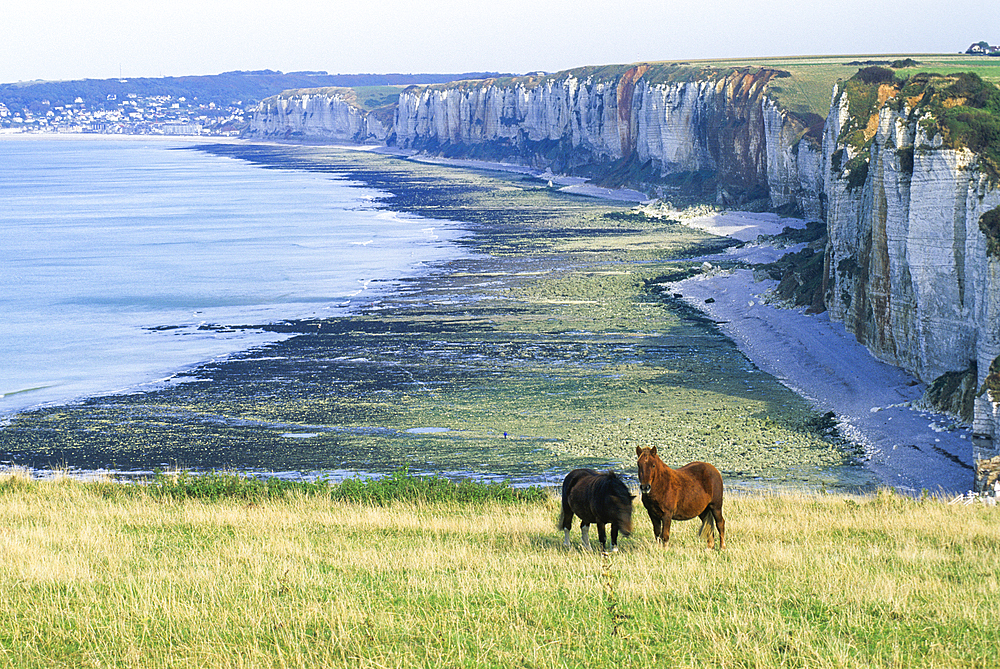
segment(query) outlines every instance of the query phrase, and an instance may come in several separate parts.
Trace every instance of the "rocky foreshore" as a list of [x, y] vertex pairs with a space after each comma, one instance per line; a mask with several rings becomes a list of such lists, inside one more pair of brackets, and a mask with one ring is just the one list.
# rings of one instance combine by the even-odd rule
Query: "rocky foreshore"
[[469, 259], [436, 268], [424, 278], [399, 284], [391, 297], [360, 305], [353, 317], [268, 325], [292, 336], [284, 341], [193, 370], [185, 382], [151, 393], [96, 398], [82, 404], [22, 414], [1, 429], [8, 459], [27, 466], [141, 472], [168, 465], [198, 470], [215, 468], [306, 476], [376, 473], [398, 469], [538, 483], [556, 483], [568, 468], [581, 465], [633, 471], [635, 446], [654, 443], [674, 465], [698, 459], [716, 462], [733, 489], [873, 490], [882, 482], [858, 460], [864, 455], [804, 399], [750, 363], [714, 324], [684, 304], [661, 296], [655, 286], [701, 267], [689, 258], [718, 252], [732, 243], [680, 224], [639, 215], [631, 205], [563, 193], [532, 176], [468, 171], [335, 148], [228, 144], [206, 149], [273, 168], [314, 170], [364, 183], [389, 194], [383, 203], [394, 210], [464, 222], [469, 231]]

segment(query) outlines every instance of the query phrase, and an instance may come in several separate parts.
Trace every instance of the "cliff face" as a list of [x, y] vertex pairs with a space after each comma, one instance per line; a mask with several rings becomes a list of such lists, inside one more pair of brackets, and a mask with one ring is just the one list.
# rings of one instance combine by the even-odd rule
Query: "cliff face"
[[438, 154], [514, 162], [559, 172], [582, 172], [598, 179], [612, 179], [668, 197], [674, 192], [691, 192], [710, 197], [725, 205], [788, 208], [815, 219], [822, 216], [821, 152], [819, 139], [799, 116], [782, 111], [766, 94], [767, 83], [785, 73], [768, 68], [707, 71], [674, 81], [672, 68], [641, 66], [605, 69], [599, 75], [578, 69], [550, 76], [479, 80], [405, 88], [394, 110], [363, 111], [351, 88], [290, 91], [263, 101], [253, 115], [246, 136], [357, 142], [385, 142], [403, 148]]
[[384, 142], [389, 133], [390, 124], [385, 123], [385, 115], [363, 110], [357, 103], [352, 88], [304, 90], [271, 97], [262, 101], [253, 115], [246, 135], [251, 137], [285, 139], [306, 139], [360, 143], [373, 142]]
[[762, 200], [774, 207], [791, 205], [814, 217], [820, 216], [819, 143], [801, 139], [807, 128], [799, 118], [781, 111], [765, 94], [767, 82], [781, 73], [771, 69], [739, 70], [694, 81], [662, 82], [644, 66], [633, 67], [614, 77], [600, 78], [573, 71], [550, 77], [470, 82], [463, 86], [412, 87], [401, 94], [395, 124], [395, 143], [400, 147], [444, 154], [465, 155], [515, 162], [565, 172], [585, 166], [635, 167], [648, 189], [669, 188], [671, 184], [704, 185], [724, 204], [741, 204]]
[[[929, 383], [945, 373], [977, 368], [977, 389], [1000, 352], [1000, 256], [988, 253], [988, 240], [979, 223], [983, 215], [1000, 207], [1000, 191], [981, 154], [947, 141], [937, 124], [935, 112], [895, 88], [880, 90], [873, 114], [863, 111], [860, 121], [843, 86], [838, 87], [826, 126], [823, 155], [829, 241], [826, 254], [826, 304], [832, 319], [841, 321], [879, 358], [910, 371]], [[997, 438], [996, 406], [986, 392], [975, 401], [974, 431], [982, 440]], [[943, 108], [952, 108], [962, 102], [951, 99]]]

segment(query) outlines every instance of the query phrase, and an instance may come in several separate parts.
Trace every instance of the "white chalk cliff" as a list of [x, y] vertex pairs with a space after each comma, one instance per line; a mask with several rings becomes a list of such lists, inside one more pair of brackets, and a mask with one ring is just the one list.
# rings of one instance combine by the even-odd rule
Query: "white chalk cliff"
[[326, 88], [286, 92], [263, 100], [253, 114], [246, 136], [262, 138], [333, 141], [359, 143], [384, 142], [389, 133], [390, 123], [386, 123], [386, 115], [363, 110], [358, 104], [354, 90], [347, 88]]
[[471, 155], [567, 172], [584, 166], [604, 165], [633, 177], [634, 185], [669, 195], [670, 175], [683, 175], [686, 183], [703, 182], [720, 203], [733, 205], [763, 200], [773, 207], [797, 206], [810, 217], [821, 216], [820, 142], [803, 137], [807, 129], [799, 117], [784, 112], [765, 94], [768, 81], [781, 73], [770, 69], [735, 70], [700, 80], [669, 82], [669, 68], [654, 70], [640, 64], [610, 78], [575, 70], [557, 75], [408, 88], [400, 96], [393, 138], [398, 147], [445, 154]]
[[[982, 215], [1000, 207], [1000, 189], [983, 168], [979, 155], [966, 148], [948, 148], [939, 132], [929, 133], [929, 117], [908, 103], [881, 105], [870, 144], [860, 152], [838, 137], [850, 117], [848, 96], [837, 89], [826, 126], [823, 156], [829, 240], [826, 253], [826, 305], [832, 319], [842, 321], [877, 357], [908, 370], [929, 383], [944, 373], [964, 370], [976, 365], [979, 387], [1000, 352], [1000, 257], [988, 254], [987, 239], [979, 224]], [[1000, 436], [997, 406], [986, 392], [976, 399], [973, 432], [996, 443]], [[849, 161], [857, 157], [853, 167], [861, 169], [852, 184]]]

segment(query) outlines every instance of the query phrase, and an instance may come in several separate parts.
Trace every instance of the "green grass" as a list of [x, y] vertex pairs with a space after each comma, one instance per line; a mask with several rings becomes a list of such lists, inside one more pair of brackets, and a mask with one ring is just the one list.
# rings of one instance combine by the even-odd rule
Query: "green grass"
[[707, 551], [697, 539], [696, 523], [676, 523], [667, 549], [653, 544], [649, 522], [638, 514], [635, 532], [612, 557], [581, 552], [576, 529], [571, 550], [563, 549], [556, 497], [522, 503], [396, 502], [379, 505], [299, 493], [251, 502], [235, 497], [212, 500], [109, 493], [117, 483], [37, 482], [17, 478], [0, 483], [0, 664], [16, 667], [439, 667], [443, 666], [568, 667], [996, 667], [994, 593], [1000, 585], [1000, 529], [994, 507], [949, 505], [933, 498], [909, 499], [886, 493], [866, 497], [731, 495], [726, 500], [727, 550]]
[[357, 87], [326, 87], [306, 89], [291, 89], [283, 91], [278, 97], [285, 98], [290, 98], [303, 95], [317, 95], [340, 96], [348, 103], [366, 111], [380, 109], [397, 103], [402, 87], [392, 86], [359, 86]]
[[312, 481], [271, 477], [256, 477], [216, 471], [205, 473], [183, 472], [168, 474], [159, 471], [148, 481], [142, 480], [130, 486], [113, 486], [107, 489], [116, 494], [144, 494], [157, 499], [194, 499], [211, 500], [230, 499], [254, 502], [285, 499], [295, 495], [328, 498], [332, 500], [384, 505], [399, 501], [414, 503], [524, 503], [542, 500], [546, 494], [539, 487], [513, 488], [507, 483], [480, 483], [469, 480], [454, 481], [441, 476], [413, 476], [404, 468], [383, 477], [363, 479], [351, 478], [335, 484], [324, 478]]
[[367, 87], [354, 87], [353, 90], [361, 107], [366, 110], [372, 110], [390, 105], [395, 105], [398, 101], [401, 87], [391, 86], [369, 86]]
[[890, 67], [894, 62], [909, 59], [916, 61], [916, 65], [894, 69], [900, 79], [921, 72], [935, 72], [943, 74], [954, 74], [960, 72], [975, 72], [985, 80], [1000, 84], [1000, 59], [962, 55], [936, 54], [896, 54], [891, 55], [857, 55], [760, 58], [733, 60], [699, 61], [705, 63], [715, 63], [721, 66], [733, 66], [740, 64], [781, 69], [790, 73], [792, 77], [774, 81], [769, 86], [769, 92], [785, 108], [798, 113], [814, 113], [825, 117], [829, 111], [833, 86], [839, 80], [848, 80], [869, 62], [884, 63], [883, 67]]

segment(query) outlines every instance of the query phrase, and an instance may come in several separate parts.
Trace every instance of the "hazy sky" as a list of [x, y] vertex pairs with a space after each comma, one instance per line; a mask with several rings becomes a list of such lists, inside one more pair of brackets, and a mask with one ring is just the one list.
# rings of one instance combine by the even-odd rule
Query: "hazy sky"
[[439, 0], [294, 0], [283, 2], [251, 0], [107, 0], [100, 2], [53, 0], [13, 0], [0, 11], [0, 83], [24, 80], [170, 76], [217, 73], [232, 70], [324, 70], [334, 73], [442, 72], [495, 71], [521, 73], [538, 70], [553, 71], [586, 65], [704, 58], [828, 54], [955, 53], [982, 39], [1000, 45], [1000, 0], [844, 0], [816, 3], [805, 0], [681, 0], [641, 1], [619, 0], [494, 0], [490, 2]]

